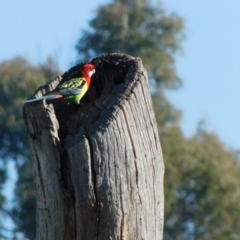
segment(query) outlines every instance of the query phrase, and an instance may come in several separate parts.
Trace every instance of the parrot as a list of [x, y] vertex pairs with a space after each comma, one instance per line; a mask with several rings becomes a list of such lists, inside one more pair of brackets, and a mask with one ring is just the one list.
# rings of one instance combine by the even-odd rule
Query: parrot
[[73, 78], [63, 83], [60, 83], [55, 90], [52, 91], [47, 93], [43, 96], [38, 98], [28, 100], [23, 103], [29, 103], [42, 100], [46, 100], [63, 99], [67, 101], [67, 102], [71, 102], [75, 104], [80, 104], [80, 101], [89, 88], [91, 83], [91, 77], [95, 72], [95, 67], [93, 64], [87, 63], [82, 66], [81, 71], [81, 77]]

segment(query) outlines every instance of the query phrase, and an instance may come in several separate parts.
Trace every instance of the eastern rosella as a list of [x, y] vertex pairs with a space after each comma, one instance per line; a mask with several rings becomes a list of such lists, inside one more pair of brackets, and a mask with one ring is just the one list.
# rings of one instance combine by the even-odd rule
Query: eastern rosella
[[81, 71], [81, 75], [80, 77], [71, 79], [63, 83], [58, 85], [56, 89], [48, 93], [47, 93], [43, 96], [38, 98], [32, 99], [25, 101], [25, 103], [28, 103], [46, 99], [47, 100], [59, 99], [63, 99], [69, 102], [76, 103], [74, 104], [79, 104], [81, 99], [87, 91], [88, 90], [91, 83], [91, 77], [95, 72], [95, 66], [91, 64], [85, 64], [84, 66], [83, 64]]

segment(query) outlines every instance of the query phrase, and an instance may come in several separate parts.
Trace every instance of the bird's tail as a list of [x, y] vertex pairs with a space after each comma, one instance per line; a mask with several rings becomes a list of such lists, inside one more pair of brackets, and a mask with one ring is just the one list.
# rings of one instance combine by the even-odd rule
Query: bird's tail
[[30, 99], [24, 102], [24, 103], [28, 103], [44, 100], [44, 99], [46, 100], [50, 100], [59, 99], [63, 98], [63, 95], [56, 94], [54, 95], [46, 95], [38, 98]]

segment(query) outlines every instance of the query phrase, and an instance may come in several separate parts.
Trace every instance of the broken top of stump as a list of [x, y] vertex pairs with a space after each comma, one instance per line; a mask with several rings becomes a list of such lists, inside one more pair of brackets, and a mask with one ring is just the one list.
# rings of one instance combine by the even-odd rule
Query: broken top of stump
[[[106, 124], [114, 115], [118, 108], [129, 96], [135, 84], [137, 84], [139, 80], [139, 75], [146, 75], [145, 70], [140, 59], [125, 54], [113, 53], [94, 58], [90, 63], [94, 64], [96, 68], [96, 72], [92, 77], [92, 83], [88, 91], [82, 99], [80, 105], [69, 104], [62, 100], [60, 101], [56, 100], [49, 103], [42, 101], [36, 103], [24, 105], [24, 113], [25, 119], [34, 116], [39, 115], [42, 109], [56, 116], [55, 121], [58, 121], [58, 132], [60, 139], [64, 139], [68, 135], [75, 135], [81, 127], [88, 130], [90, 126]], [[55, 89], [60, 82], [66, 81], [74, 77], [78, 77], [80, 64], [73, 67], [62, 75], [57, 77], [45, 85], [39, 88], [32, 97], [40, 96], [47, 92]], [[26, 112], [32, 112], [32, 114], [26, 116]], [[28, 129], [29, 135], [33, 134]]]

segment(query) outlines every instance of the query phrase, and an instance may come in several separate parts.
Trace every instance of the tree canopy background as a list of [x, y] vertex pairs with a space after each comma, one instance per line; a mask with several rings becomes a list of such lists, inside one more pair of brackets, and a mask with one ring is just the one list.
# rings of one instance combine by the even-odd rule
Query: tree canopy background
[[[76, 46], [78, 54], [78, 61], [88, 61], [94, 57], [105, 53], [118, 52], [123, 52], [137, 57], [141, 57], [149, 75], [154, 107], [156, 115], [165, 164], [165, 218], [164, 239], [240, 239], [240, 219], [239, 215], [240, 201], [240, 191], [238, 191], [240, 180], [239, 155], [225, 147], [216, 134], [208, 132], [200, 124], [194, 136], [186, 139], [180, 128], [181, 117], [182, 113], [169, 102], [165, 95], [166, 88], [176, 91], [181, 85], [181, 79], [176, 70], [175, 57], [182, 51], [181, 46], [184, 36], [184, 20], [176, 14], [166, 12], [163, 7], [146, 0], [115, 0], [108, 4], [98, 7], [95, 17], [90, 21], [88, 30], [83, 30]], [[7, 171], [7, 161], [14, 161], [17, 170], [18, 178], [15, 191], [15, 206], [11, 209], [5, 209], [5, 196], [0, 194], [0, 210], [12, 218], [16, 227], [15, 231], [24, 233], [29, 239], [34, 239], [35, 233], [35, 196], [33, 175], [31, 167], [22, 115], [22, 102], [31, 96], [38, 87], [59, 74], [51, 58], [43, 66], [34, 66], [22, 57], [0, 63], [0, 85], [0, 186], [1, 194], [5, 182], [8, 178]], [[0, 236], [5, 234], [0, 227]]]
[[[4, 234], [5, 230], [3, 226], [4, 217], [10, 216], [17, 226], [14, 232], [22, 232], [31, 239], [34, 239], [35, 233], [35, 211], [35, 188], [32, 169], [28, 147], [25, 127], [23, 122], [22, 111], [23, 102], [31, 96], [35, 90], [59, 73], [56, 68], [53, 59], [49, 58], [42, 66], [34, 66], [22, 57], [17, 57], [11, 60], [0, 63], [0, 120], [0, 205], [0, 209], [2, 218], [0, 218], [0, 237], [5, 238]], [[10, 209], [4, 206], [6, 199], [2, 192], [4, 184], [8, 178], [8, 161], [14, 161], [18, 178], [15, 189], [14, 206]]]

